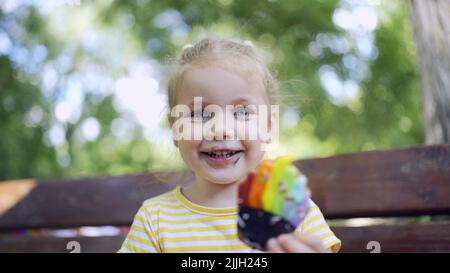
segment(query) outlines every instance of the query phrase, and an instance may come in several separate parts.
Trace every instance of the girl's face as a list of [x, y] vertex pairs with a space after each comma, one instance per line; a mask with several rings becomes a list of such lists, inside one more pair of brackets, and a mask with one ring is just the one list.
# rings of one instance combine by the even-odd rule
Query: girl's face
[[[176, 104], [188, 106], [191, 110], [192, 127], [203, 126], [210, 118], [210, 114], [204, 110], [209, 104], [222, 110], [224, 118], [234, 120], [242, 125], [243, 123], [252, 124], [251, 121], [257, 117], [256, 112], [246, 106], [268, 105], [268, 98], [262, 86], [258, 81], [245, 79], [240, 73], [216, 66], [192, 68], [186, 71], [176, 98]], [[197, 179], [216, 184], [228, 184], [244, 180], [250, 171], [254, 169], [263, 158], [264, 152], [261, 146], [263, 142], [258, 139], [250, 141], [248, 135], [245, 139], [241, 130], [226, 125], [224, 120], [223, 126], [217, 129], [209, 136], [200, 140], [180, 140], [176, 143], [183, 159], [191, 170], [196, 174]], [[200, 113], [194, 111], [194, 97], [202, 97], [202, 102]], [[258, 130], [250, 125], [248, 130]], [[174, 121], [171, 117], [169, 122], [172, 126]]]

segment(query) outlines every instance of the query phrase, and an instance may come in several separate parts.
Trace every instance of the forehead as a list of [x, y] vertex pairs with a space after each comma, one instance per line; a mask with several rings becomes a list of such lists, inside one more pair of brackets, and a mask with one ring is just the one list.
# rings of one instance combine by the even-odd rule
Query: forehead
[[178, 104], [187, 104], [193, 101], [194, 97], [202, 97], [203, 101], [210, 104], [225, 105], [245, 102], [256, 105], [267, 104], [268, 97], [262, 85], [260, 77], [244, 72], [244, 70], [234, 69], [227, 67], [214, 65], [207, 66], [191, 67], [185, 71], [182, 82], [178, 91], [176, 102]]

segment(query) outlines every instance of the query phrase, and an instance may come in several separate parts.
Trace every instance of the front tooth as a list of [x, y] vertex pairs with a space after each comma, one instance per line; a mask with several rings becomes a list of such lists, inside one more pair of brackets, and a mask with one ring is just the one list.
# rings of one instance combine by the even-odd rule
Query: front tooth
[[234, 152], [232, 151], [216, 151], [214, 152], [209, 152], [208, 155], [218, 158], [230, 157], [230, 156], [234, 154]]

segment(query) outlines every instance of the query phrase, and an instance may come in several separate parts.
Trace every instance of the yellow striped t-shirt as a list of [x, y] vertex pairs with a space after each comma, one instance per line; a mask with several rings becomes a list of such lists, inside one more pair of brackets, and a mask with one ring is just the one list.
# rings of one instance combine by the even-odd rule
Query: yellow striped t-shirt
[[[253, 252], [252, 248], [240, 241], [237, 234], [237, 207], [221, 208], [211, 208], [198, 205], [191, 202], [183, 195], [179, 186], [173, 190], [145, 201], [137, 213], [129, 232], [119, 252]], [[329, 228], [319, 208], [311, 200], [311, 207], [303, 223], [297, 228], [296, 232], [313, 235], [321, 239], [326, 247], [335, 252], [339, 250], [341, 242]]]

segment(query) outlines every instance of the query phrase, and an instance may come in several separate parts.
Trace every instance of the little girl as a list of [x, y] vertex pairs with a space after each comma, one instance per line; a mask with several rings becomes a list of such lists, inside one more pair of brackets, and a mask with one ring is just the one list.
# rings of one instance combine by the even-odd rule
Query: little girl
[[[266, 140], [245, 138], [243, 133], [230, 126], [218, 126], [214, 132], [203, 132], [202, 139], [174, 138], [174, 143], [186, 164], [195, 173], [195, 181], [188, 187], [177, 187], [171, 191], [145, 201], [137, 213], [131, 228], [119, 252], [250, 252], [254, 250], [239, 240], [237, 233], [237, 220], [238, 186], [263, 159]], [[188, 120], [194, 129], [204, 128], [204, 123], [217, 114], [204, 110], [211, 104], [224, 111], [223, 116], [244, 125], [259, 117], [253, 106], [269, 106], [277, 104], [277, 84], [270, 71], [258, 55], [253, 45], [249, 41], [244, 43], [210, 38], [206, 38], [193, 45], [185, 47], [172, 70], [168, 86], [168, 101], [171, 109], [176, 106], [183, 105], [189, 110], [188, 116], [177, 117], [169, 116], [169, 122], [172, 127], [181, 119]], [[311, 200], [311, 207], [305, 219], [294, 233], [282, 235], [268, 240], [266, 252], [337, 252], [342, 244], [327, 225], [319, 208]], [[194, 107], [195, 99], [201, 98], [201, 107]], [[248, 126], [252, 131], [256, 128]]]

